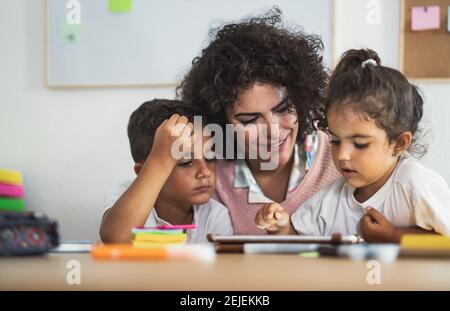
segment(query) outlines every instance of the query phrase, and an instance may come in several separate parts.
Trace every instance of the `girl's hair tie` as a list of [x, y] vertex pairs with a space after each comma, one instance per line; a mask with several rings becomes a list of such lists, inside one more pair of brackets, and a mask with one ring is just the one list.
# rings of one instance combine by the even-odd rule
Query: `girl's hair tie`
[[363, 61], [361, 65], [362, 68], [364, 68], [368, 65], [375, 66], [377, 66], [377, 62], [373, 59], [368, 59], [364, 61]]

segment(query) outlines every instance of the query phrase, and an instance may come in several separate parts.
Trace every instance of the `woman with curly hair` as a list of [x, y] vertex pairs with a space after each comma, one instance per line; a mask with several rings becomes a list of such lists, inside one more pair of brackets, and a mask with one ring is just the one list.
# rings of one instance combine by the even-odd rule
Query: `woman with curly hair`
[[[245, 135], [245, 159], [224, 160], [217, 163], [217, 180], [216, 197], [229, 209], [235, 234], [263, 234], [266, 232], [255, 227], [254, 220], [257, 211], [265, 204], [276, 202], [291, 213], [306, 200], [333, 180], [339, 175], [332, 162], [329, 140], [326, 134], [315, 130], [313, 124], [316, 113], [320, 113], [328, 77], [322, 63], [321, 51], [324, 45], [318, 36], [306, 34], [300, 30], [287, 28], [281, 25], [281, 11], [275, 7], [266, 16], [253, 18], [240, 23], [226, 25], [216, 32], [210, 43], [193, 62], [192, 66], [177, 90], [183, 100], [201, 110], [208, 121], [220, 124], [224, 131], [227, 124], [236, 125], [236, 133]], [[272, 153], [276, 154], [278, 166], [270, 170], [263, 170], [261, 164], [268, 161], [259, 156], [253, 158], [249, 156], [253, 136], [261, 143]], [[276, 134], [270, 130], [274, 124], [277, 129]], [[265, 126], [269, 129], [264, 132], [257, 130]], [[261, 133], [268, 136], [262, 140]]]

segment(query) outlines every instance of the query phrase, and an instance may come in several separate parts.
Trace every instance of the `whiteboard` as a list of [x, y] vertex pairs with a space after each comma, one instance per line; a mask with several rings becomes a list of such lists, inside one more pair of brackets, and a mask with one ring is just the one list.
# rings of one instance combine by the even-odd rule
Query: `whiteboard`
[[126, 13], [113, 13], [109, 11], [108, 0], [80, 0], [80, 25], [67, 25], [66, 18], [68, 13], [67, 0], [47, 0], [46, 15], [47, 30], [46, 37], [46, 80], [49, 87], [117, 86], [174, 85], [183, 78], [193, 60], [209, 42], [208, 34], [211, 28], [229, 22], [236, 22], [249, 15], [260, 15], [274, 5], [278, 5], [283, 12], [283, 20], [290, 25], [295, 24], [303, 26], [304, 31], [322, 36], [325, 47], [323, 54], [325, 65], [330, 67], [332, 56], [332, 0], [161, 0], [132, 0], [132, 10]]

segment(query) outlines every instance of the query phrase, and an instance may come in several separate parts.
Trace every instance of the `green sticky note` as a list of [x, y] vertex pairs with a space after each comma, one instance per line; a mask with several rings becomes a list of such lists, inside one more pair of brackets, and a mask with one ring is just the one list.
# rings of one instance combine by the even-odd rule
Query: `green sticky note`
[[24, 210], [24, 205], [25, 207], [24, 200], [22, 199], [8, 198], [4, 197], [0, 197], [0, 211], [14, 211], [19, 212]]
[[82, 35], [82, 28], [81, 24], [68, 24], [66, 20], [62, 20], [60, 26], [60, 38], [63, 43], [70, 44], [76, 43], [81, 41]]
[[109, 0], [108, 7], [110, 12], [113, 13], [127, 13], [131, 12], [132, 8], [132, 0]]
[[300, 253], [299, 255], [304, 258], [319, 258], [320, 256], [319, 252], [303, 252], [305, 253]]

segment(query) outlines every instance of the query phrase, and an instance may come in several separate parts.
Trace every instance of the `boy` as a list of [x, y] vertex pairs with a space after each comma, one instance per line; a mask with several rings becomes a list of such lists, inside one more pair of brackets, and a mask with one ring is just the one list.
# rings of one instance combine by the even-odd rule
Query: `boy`
[[[155, 99], [144, 103], [131, 115], [128, 126], [128, 134], [132, 155], [135, 162], [134, 170], [138, 177], [127, 188], [113, 198], [115, 202], [103, 215], [100, 231], [101, 240], [106, 243], [128, 243], [132, 237], [131, 228], [135, 226], [147, 226], [189, 224], [193, 223], [197, 225], [197, 229], [188, 231], [188, 242], [194, 243], [205, 242], [207, 233], [218, 234], [232, 234], [233, 230], [228, 210], [218, 202], [210, 198], [215, 189], [215, 162], [213, 157], [206, 159], [202, 154], [200, 159], [191, 158], [176, 160], [171, 153], [172, 145], [180, 140], [188, 144], [192, 143], [193, 135], [172, 135], [172, 129], [176, 127], [192, 132], [193, 126], [187, 118], [193, 119], [194, 111], [186, 106], [182, 101]], [[202, 137], [197, 143], [205, 142], [206, 137]]]

